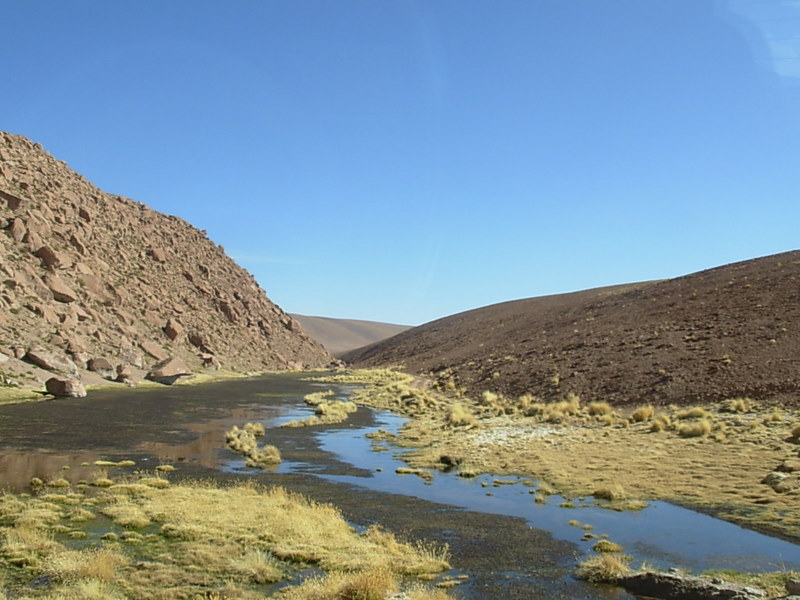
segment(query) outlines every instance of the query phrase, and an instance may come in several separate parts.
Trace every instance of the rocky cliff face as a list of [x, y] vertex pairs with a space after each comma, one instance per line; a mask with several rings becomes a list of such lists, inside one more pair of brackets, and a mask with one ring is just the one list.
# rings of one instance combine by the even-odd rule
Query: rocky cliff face
[[117, 369], [135, 374], [173, 356], [192, 369], [223, 367], [235, 371], [256, 371], [325, 366], [332, 357], [305, 333], [298, 322], [271, 302], [249, 273], [237, 265], [201, 231], [177, 217], [161, 214], [134, 200], [104, 193], [33, 142], [19, 136], [0, 132], [0, 363], [3, 380], [42, 382], [50, 372], [87, 376], [88, 370], [115, 376]]

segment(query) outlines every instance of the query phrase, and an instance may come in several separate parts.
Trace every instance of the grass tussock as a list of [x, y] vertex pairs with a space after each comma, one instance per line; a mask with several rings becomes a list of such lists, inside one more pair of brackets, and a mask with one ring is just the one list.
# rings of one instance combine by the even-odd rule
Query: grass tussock
[[600, 417], [610, 415], [614, 412], [611, 406], [608, 402], [590, 402], [587, 408], [587, 411], [590, 416], [598, 416]]
[[[140, 485], [138, 494], [119, 493], [120, 484], [111, 488], [94, 490], [94, 497], [80, 496], [78, 507], [63, 507], [35, 496], [0, 496], [0, 582], [10, 597], [28, 597], [30, 581], [37, 580], [36, 597], [52, 599], [139, 598], [146, 600], [163, 600], [167, 598], [263, 598], [263, 585], [281, 581], [291, 582], [296, 571], [311, 564], [331, 574], [331, 595], [307, 596], [289, 587], [282, 593], [291, 598], [385, 598], [388, 592], [402, 591], [399, 576], [431, 576], [449, 568], [446, 548], [406, 543], [376, 526], [359, 535], [333, 507], [311, 501], [279, 488], [264, 488], [247, 484], [223, 488], [207, 483], [180, 483], [159, 490], [130, 480], [129, 485]], [[81, 538], [81, 548], [74, 547], [73, 539]], [[80, 510], [81, 520], [71, 519]]]
[[449, 407], [447, 415], [447, 422], [451, 425], [458, 427], [465, 426], [476, 427], [480, 426], [479, 421], [470, 408], [459, 402], [455, 402]]
[[755, 404], [753, 400], [747, 397], [738, 397], [734, 398], [731, 398], [724, 400], [720, 409], [722, 412], [733, 413], [745, 413], [750, 412], [755, 409]]
[[602, 539], [595, 543], [592, 549], [596, 552], [602, 554], [619, 554], [623, 552], [623, 547], [615, 542], [611, 542], [610, 540]]
[[672, 427], [672, 423], [670, 418], [668, 414], [664, 412], [658, 412], [652, 419], [650, 430], [652, 432], [659, 432], [667, 430]]
[[226, 443], [228, 447], [244, 456], [246, 465], [255, 468], [266, 468], [277, 465], [281, 462], [280, 452], [275, 446], [271, 445], [258, 446], [257, 437], [264, 434], [263, 424], [258, 423], [247, 423], [241, 428], [234, 425], [232, 429], [226, 432]]
[[674, 416], [679, 420], [696, 419], [700, 419], [709, 418], [712, 416], [709, 411], [701, 407], [693, 407], [680, 411]]
[[654, 416], [655, 410], [652, 405], [647, 405], [637, 408], [631, 415], [631, 420], [634, 422], [642, 422], [650, 420]]
[[579, 564], [576, 573], [576, 577], [583, 580], [596, 583], [614, 583], [632, 572], [630, 567], [631, 557], [617, 553], [606, 553], [593, 556]]
[[614, 501], [626, 499], [628, 496], [623, 486], [619, 484], [613, 484], [613, 485], [596, 489], [592, 494], [595, 498], [610, 501]]
[[681, 437], [688, 438], [701, 437], [709, 435], [713, 428], [713, 424], [709, 418], [703, 418], [695, 422], [681, 424], [678, 428], [678, 433]]
[[331, 401], [321, 400], [315, 404], [315, 414], [304, 419], [294, 420], [283, 424], [282, 427], [300, 427], [339, 423], [345, 421], [350, 414], [357, 411], [358, 407], [355, 403], [350, 401], [335, 400]]

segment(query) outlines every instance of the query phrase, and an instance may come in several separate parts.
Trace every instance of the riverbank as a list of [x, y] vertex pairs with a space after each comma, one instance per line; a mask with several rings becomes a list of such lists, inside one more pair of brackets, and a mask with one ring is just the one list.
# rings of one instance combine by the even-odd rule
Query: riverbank
[[709, 512], [715, 516], [797, 542], [800, 536], [800, 464], [798, 460], [800, 412], [778, 407], [744, 398], [690, 408], [641, 406], [619, 411], [603, 403], [582, 402], [577, 396], [555, 404], [543, 404], [530, 397], [510, 399], [486, 392], [481, 399], [457, 398], [431, 390], [423, 381], [402, 373], [375, 370], [349, 372], [326, 380], [369, 383], [369, 387], [353, 396], [357, 402], [391, 410], [411, 417], [394, 442], [410, 450], [402, 457], [414, 468], [434, 469], [457, 468], [465, 475], [476, 473], [512, 474], [536, 478], [554, 491], [573, 497], [594, 496], [598, 503], [615, 508], [634, 508], [649, 500], [663, 500]]
[[6, 494], [0, 497], [0, 529], [3, 551], [0, 555], [0, 575], [5, 595], [47, 599], [118, 599], [219, 598], [249, 600], [274, 592], [286, 600], [384, 597], [401, 590], [416, 600], [447, 600], [447, 594], [415, 582], [449, 569], [446, 548], [407, 543], [374, 525], [358, 534], [331, 505], [316, 503], [278, 487], [263, 487], [246, 482], [224, 487], [212, 483], [190, 482], [171, 484], [163, 472], [113, 480], [100, 471], [95, 479], [73, 482], [60, 474], [45, 481], [33, 481], [34, 496]]

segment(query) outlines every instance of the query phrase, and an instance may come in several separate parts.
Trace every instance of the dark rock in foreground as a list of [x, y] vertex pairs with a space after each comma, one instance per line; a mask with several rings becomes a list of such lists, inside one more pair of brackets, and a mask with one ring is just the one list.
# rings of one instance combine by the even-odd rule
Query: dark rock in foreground
[[87, 393], [82, 383], [75, 379], [62, 379], [54, 377], [47, 380], [45, 383], [47, 393], [57, 397], [86, 397]]

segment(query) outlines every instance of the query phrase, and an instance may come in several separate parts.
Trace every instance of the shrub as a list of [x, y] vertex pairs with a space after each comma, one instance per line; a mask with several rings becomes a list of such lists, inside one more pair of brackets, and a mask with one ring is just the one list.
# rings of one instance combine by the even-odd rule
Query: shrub
[[604, 539], [599, 541], [594, 544], [593, 549], [596, 552], [604, 554], [613, 553], [620, 553], [624, 550], [622, 546], [613, 542]]
[[678, 432], [680, 436], [688, 438], [693, 437], [701, 437], [709, 434], [713, 429], [712, 423], [709, 419], [705, 418], [696, 422], [683, 424], [679, 427]]
[[671, 421], [669, 417], [666, 413], [658, 412], [653, 418], [651, 425], [651, 432], [658, 432], [663, 431], [667, 429], [671, 426]]
[[454, 426], [478, 426], [479, 424], [478, 420], [469, 408], [458, 402], [456, 402], [450, 406], [447, 417], [449, 423]]
[[588, 414], [592, 416], [605, 416], [609, 415], [613, 412], [611, 407], [608, 402], [591, 402], [588, 406]]
[[576, 577], [590, 582], [601, 583], [614, 583], [632, 571], [629, 566], [632, 557], [615, 553], [617, 554], [603, 554], [596, 556], [590, 558], [580, 564], [576, 572]]
[[614, 485], [607, 487], [597, 489], [593, 492], [593, 496], [597, 499], [601, 499], [611, 501], [623, 499], [627, 497], [627, 494], [623, 487], [619, 484], [614, 484]]
[[647, 405], [638, 408], [632, 413], [631, 418], [634, 422], [643, 422], [653, 417], [654, 413], [654, 409], [651, 405]]
[[753, 402], [750, 398], [744, 397], [733, 398], [727, 399], [723, 402], [722, 411], [732, 413], [739, 413], [750, 412], [753, 408]]
[[700, 407], [693, 407], [679, 412], [676, 416], [677, 419], [682, 420], [693, 418], [706, 418], [711, 416], [711, 413], [705, 409]]

